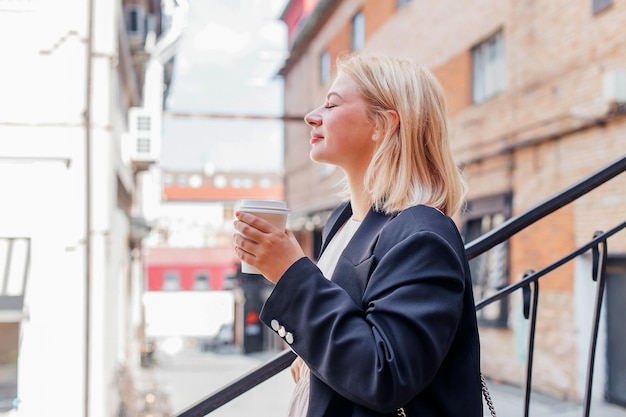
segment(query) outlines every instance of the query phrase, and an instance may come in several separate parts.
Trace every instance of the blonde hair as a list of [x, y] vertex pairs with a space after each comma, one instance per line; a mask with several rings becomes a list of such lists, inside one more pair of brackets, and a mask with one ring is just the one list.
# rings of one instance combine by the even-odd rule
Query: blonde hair
[[[418, 204], [424, 204], [437, 208], [447, 215], [452, 216], [461, 208], [466, 194], [466, 183], [452, 156], [448, 140], [446, 104], [441, 86], [434, 76], [426, 69], [408, 60], [379, 55], [353, 54], [337, 59], [337, 71], [351, 76], [358, 84], [362, 98], [367, 102], [369, 120], [382, 132], [383, 138], [375, 151], [365, 176], [365, 186], [374, 207], [387, 213], [393, 213]], [[390, 110], [397, 112], [399, 123], [391, 116]]]

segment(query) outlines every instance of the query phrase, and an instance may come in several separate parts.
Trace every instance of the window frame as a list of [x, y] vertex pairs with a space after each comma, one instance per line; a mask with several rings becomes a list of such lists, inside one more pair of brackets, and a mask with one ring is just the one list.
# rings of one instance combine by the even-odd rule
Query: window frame
[[[161, 289], [163, 291], [169, 291], [173, 292], [182, 290], [181, 275], [180, 271], [171, 269], [169, 269], [163, 272], [163, 283]], [[176, 288], [169, 288], [174, 282], [175, 277], [177, 286]]]
[[320, 84], [325, 85], [330, 81], [331, 73], [331, 63], [330, 54], [328, 50], [324, 50], [320, 55]]
[[352, 19], [351, 46], [352, 50], [355, 51], [363, 48], [365, 44], [366, 35], [365, 30], [365, 16], [361, 10], [354, 15]]
[[488, 101], [506, 89], [506, 80], [505, 43], [503, 31], [500, 30], [478, 44], [471, 48], [472, 74], [472, 103], [479, 104]]
[[407, 5], [411, 0], [396, 0], [396, 8], [399, 9]]
[[[194, 272], [193, 291], [206, 291], [213, 290], [211, 283], [211, 272], [204, 270], [198, 270]], [[201, 287], [200, 283], [203, 283], [207, 285], [205, 287]], [[201, 280], [202, 277], [204, 277], [204, 280]]]
[[[126, 30], [129, 35], [130, 36], [143, 38], [146, 33], [147, 24], [145, 12], [143, 8], [134, 4], [126, 6], [124, 10], [126, 19]], [[136, 23], [136, 27], [132, 27], [132, 23]]]
[[613, 2], [613, 0], [592, 0], [592, 11], [594, 15], [599, 13], [612, 6]]
[[[477, 302], [493, 294], [508, 285], [510, 280], [510, 250], [508, 240], [494, 247], [488, 251], [469, 261], [475, 300]], [[512, 211], [512, 192], [507, 192], [479, 198], [468, 201], [466, 210], [462, 213], [462, 233], [466, 242], [472, 241], [510, 218]], [[490, 306], [477, 312], [477, 318], [479, 325], [486, 327], [501, 328], [508, 328], [508, 319], [509, 301], [507, 297], [494, 303]], [[475, 225], [479, 225], [480, 230], [476, 231]], [[502, 267], [493, 269], [494, 264]], [[484, 271], [480, 275], [477, 271]]]

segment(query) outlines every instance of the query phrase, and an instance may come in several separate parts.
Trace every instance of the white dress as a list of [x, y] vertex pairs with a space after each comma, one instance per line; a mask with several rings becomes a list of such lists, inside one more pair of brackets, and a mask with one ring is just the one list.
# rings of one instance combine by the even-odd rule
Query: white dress
[[[361, 223], [351, 218], [350, 218], [334, 236], [324, 251], [317, 263], [317, 265], [327, 279], [331, 277], [341, 254], [357, 230]], [[300, 370], [300, 378], [295, 387], [289, 406], [288, 413], [288, 417], [306, 417], [309, 400], [310, 378], [310, 370], [304, 363]]]

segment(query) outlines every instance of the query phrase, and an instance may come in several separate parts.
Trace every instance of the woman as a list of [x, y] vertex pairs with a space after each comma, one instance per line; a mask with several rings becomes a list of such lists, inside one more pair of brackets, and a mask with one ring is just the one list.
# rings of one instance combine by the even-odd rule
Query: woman
[[434, 77], [425, 69], [405, 60], [373, 55], [352, 55], [337, 62], [337, 75], [327, 95], [325, 104], [304, 116], [311, 129], [311, 159], [338, 166], [345, 175], [349, 200], [337, 207], [328, 220], [323, 233], [322, 255], [317, 265], [306, 257], [291, 232], [280, 230], [250, 213], [236, 213], [234, 242], [237, 257], [260, 270], [266, 278], [276, 284], [261, 313], [261, 319], [281, 336], [299, 356], [291, 368], [297, 383], [291, 414], [311, 417], [324, 416], [482, 416], [478, 334], [470, 274], [462, 240], [451, 217], [461, 206], [466, 189], [449, 150], [444, 97]]

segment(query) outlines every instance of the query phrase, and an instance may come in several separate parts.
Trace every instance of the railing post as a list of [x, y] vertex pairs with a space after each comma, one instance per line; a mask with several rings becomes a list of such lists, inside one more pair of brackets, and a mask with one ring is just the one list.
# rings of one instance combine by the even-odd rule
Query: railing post
[[[539, 288], [538, 280], [522, 286], [523, 307], [523, 312], [525, 319], [529, 319], [531, 312], [532, 314], [529, 331], [528, 350], [527, 371], [525, 393], [524, 416], [529, 417], [529, 412], [532, 383], [532, 373], [534, 353], [534, 347], [536, 328], [537, 308], [538, 304]], [[534, 274], [535, 270], [527, 270], [522, 277], [523, 280]], [[534, 292], [531, 291], [530, 284], [533, 284]], [[532, 309], [531, 306], [531, 292], [532, 294]]]
[[[605, 285], [606, 260], [607, 254], [607, 240], [602, 240], [592, 248], [593, 265], [592, 270], [592, 279], [597, 282], [595, 307], [593, 325], [590, 340], [586, 386], [584, 402], [584, 417], [589, 417], [590, 410], [593, 380], [593, 375], [595, 363], [595, 355], [597, 344], [597, 339]], [[594, 235], [595, 238], [603, 233], [597, 230]], [[600, 252], [600, 245], [602, 249]]]

